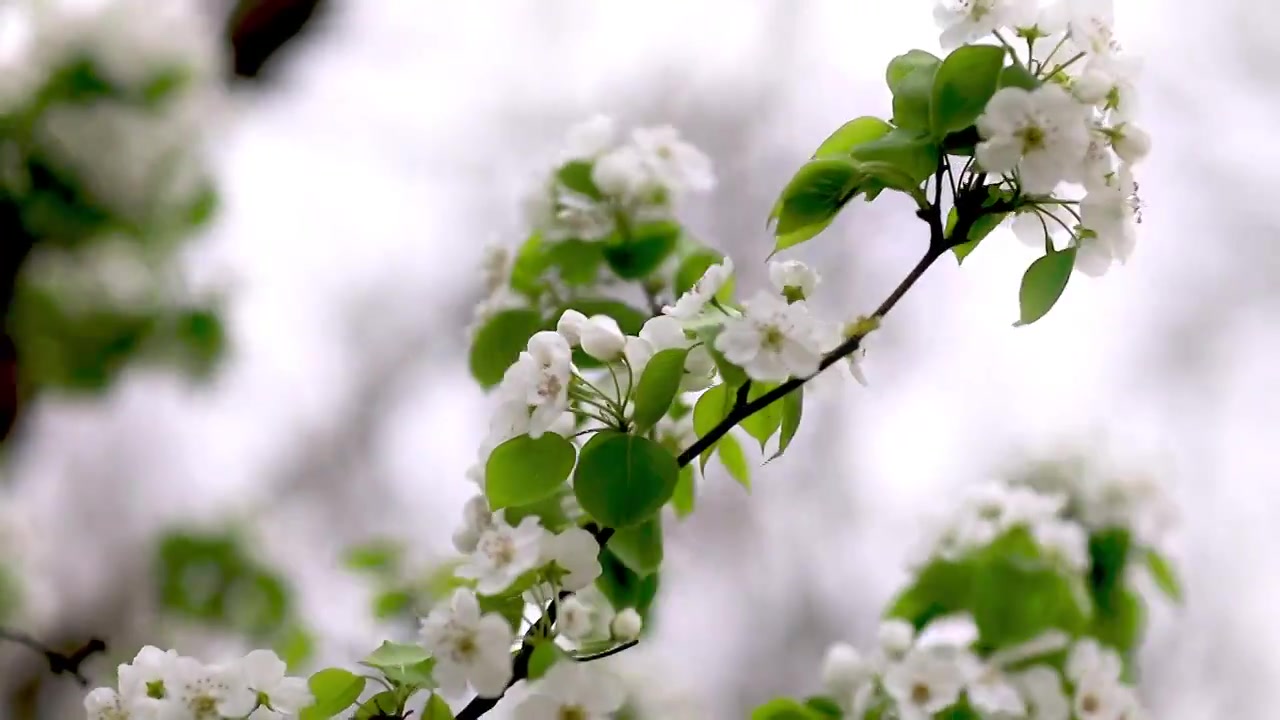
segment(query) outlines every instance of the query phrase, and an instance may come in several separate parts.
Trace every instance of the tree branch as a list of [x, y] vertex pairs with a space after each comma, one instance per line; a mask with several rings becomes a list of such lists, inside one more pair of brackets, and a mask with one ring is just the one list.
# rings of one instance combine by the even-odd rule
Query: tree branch
[[68, 654], [57, 652], [23, 632], [0, 627], [0, 639], [20, 644], [37, 653], [43, 654], [52, 674], [68, 674], [75, 678], [80, 685], [85, 686], [89, 684], [88, 679], [80, 671], [81, 665], [95, 654], [105, 652], [107, 646], [102, 639], [94, 637], [80, 647]]

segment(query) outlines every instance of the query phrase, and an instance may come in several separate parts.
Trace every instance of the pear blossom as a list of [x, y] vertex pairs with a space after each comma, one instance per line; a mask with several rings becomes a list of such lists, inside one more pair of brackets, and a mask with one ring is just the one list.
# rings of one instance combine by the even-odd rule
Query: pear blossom
[[566, 340], [570, 347], [577, 347], [581, 342], [581, 333], [588, 321], [587, 315], [573, 309], [567, 309], [562, 314], [557, 323], [556, 331]]
[[581, 527], [571, 527], [557, 534], [546, 534], [541, 545], [541, 563], [555, 563], [563, 572], [559, 586], [564, 590], [573, 592], [583, 589], [595, 581], [602, 571], [598, 558], [599, 545], [591, 533]]
[[522, 574], [540, 565], [542, 543], [546, 533], [536, 516], [525, 517], [515, 528], [506, 523], [504, 510], [493, 516], [492, 524], [480, 532], [474, 551], [456, 571], [458, 577], [477, 580], [476, 591], [484, 595], [492, 595], [504, 591]]
[[251, 715], [252, 720], [267, 720], [294, 716], [312, 703], [313, 699], [306, 680], [302, 678], [286, 676], [287, 666], [273, 651], [260, 649], [252, 651], [239, 661], [238, 668], [242, 680], [264, 705]]
[[596, 114], [570, 128], [567, 134], [564, 160], [592, 160], [615, 144], [617, 133], [616, 123], [613, 118], [603, 114]]
[[131, 720], [131, 714], [125, 706], [121, 697], [114, 689], [103, 687], [95, 689], [86, 695], [84, 702], [88, 720]]
[[1125, 122], [1114, 128], [1111, 134], [1112, 146], [1117, 156], [1125, 163], [1131, 166], [1145, 158], [1150, 151], [1151, 145], [1151, 139], [1148, 133], [1136, 124], [1129, 122]]
[[541, 679], [534, 684], [531, 694], [514, 708], [514, 717], [518, 720], [563, 720], [568, 717], [577, 720], [606, 720], [623, 707], [625, 700], [625, 690], [617, 679], [599, 669], [597, 665], [562, 661], [553, 665]]
[[164, 680], [165, 697], [171, 700], [172, 705], [186, 711], [193, 720], [220, 720], [224, 717], [242, 717], [249, 714], [257, 705], [257, 695], [248, 686], [238, 668], [204, 664], [194, 658], [178, 657], [169, 667]]
[[677, 193], [689, 191], [706, 191], [712, 189], [716, 182], [710, 159], [696, 147], [682, 139], [678, 130], [669, 124], [659, 127], [635, 129], [632, 134], [632, 142], [641, 153], [646, 163], [665, 188]]
[[956, 703], [969, 680], [965, 664], [957, 662], [949, 653], [941, 653], [927, 649], [913, 648], [901, 660], [890, 665], [883, 674], [884, 688], [897, 704], [900, 720], [925, 720]]
[[769, 269], [769, 278], [771, 283], [778, 292], [791, 300], [803, 300], [812, 295], [820, 280], [818, 273], [800, 261], [794, 260], [770, 263]]
[[822, 683], [827, 693], [836, 699], [840, 706], [850, 711], [853, 717], [860, 717], [870, 694], [873, 690], [874, 666], [853, 647], [845, 643], [836, 643], [829, 647], [824, 657], [822, 668]]
[[1071, 712], [1070, 701], [1063, 688], [1062, 677], [1056, 669], [1046, 665], [1037, 665], [1010, 675], [1010, 682], [1017, 688], [1028, 706], [1030, 717], [1036, 720], [1070, 720]]
[[472, 497], [464, 506], [463, 517], [463, 525], [452, 535], [452, 541], [456, 549], [462, 553], [471, 553], [475, 551], [479, 543], [481, 535], [494, 525], [493, 514], [490, 510], [485, 496], [481, 494]]
[[878, 639], [881, 650], [887, 657], [898, 659], [905, 655], [912, 646], [915, 640], [915, 628], [911, 623], [895, 618], [884, 620], [878, 627]]
[[592, 169], [592, 181], [602, 193], [628, 204], [640, 204], [657, 198], [662, 189], [661, 179], [655, 176], [642, 151], [633, 145], [624, 145], [604, 155], [597, 160]]
[[1085, 119], [1085, 107], [1058, 85], [1049, 83], [1031, 91], [1016, 87], [1004, 87], [994, 95], [977, 121], [977, 128], [983, 140], [976, 146], [976, 158], [985, 171], [998, 173], [1018, 172], [1023, 189], [1031, 194], [1050, 193], [1062, 181], [1075, 179], [1077, 168], [1089, 145], [1089, 137]]
[[526, 350], [506, 372], [499, 388], [500, 395], [508, 401], [504, 405], [505, 417], [511, 418], [514, 400], [517, 418], [522, 411], [528, 418], [528, 434], [532, 437], [539, 437], [558, 421], [568, 408], [567, 394], [572, 371], [570, 346], [563, 336], [553, 331], [541, 331], [531, 336]]
[[606, 315], [593, 315], [579, 328], [579, 334], [581, 346], [584, 352], [596, 359], [606, 362], [610, 362], [622, 356], [626, 342], [626, 338], [613, 318]]
[[643, 620], [637, 611], [632, 608], [625, 608], [616, 614], [610, 625], [612, 634], [615, 639], [626, 641], [630, 641], [639, 637], [643, 626]]
[[1125, 262], [1132, 253], [1136, 240], [1136, 226], [1141, 203], [1137, 196], [1137, 185], [1129, 168], [1123, 165], [1119, 171], [1107, 179], [1107, 184], [1090, 190], [1080, 205], [1081, 226], [1086, 230], [1079, 237], [1075, 267], [1085, 274], [1096, 277], [1105, 274], [1112, 264]]
[[503, 692], [512, 675], [511, 646], [514, 638], [508, 622], [498, 613], [481, 614], [476, 593], [461, 587], [445, 602], [433, 609], [421, 623], [420, 639], [424, 647], [436, 660], [433, 673], [443, 692], [451, 696], [460, 696], [469, 683], [480, 697], [497, 697]]
[[581, 641], [591, 634], [594, 626], [592, 615], [594, 610], [575, 595], [572, 595], [558, 602], [556, 621], [556, 629], [560, 635], [574, 641]]
[[1113, 0], [1071, 0], [1059, 5], [1066, 14], [1070, 36], [1079, 49], [1094, 56], [1106, 58], [1119, 52], [1121, 48], [1114, 35], [1114, 7]]
[[733, 262], [728, 256], [720, 264], [709, 267], [691, 289], [682, 295], [674, 305], [668, 305], [663, 308], [663, 313], [681, 320], [692, 320], [699, 316], [733, 275], [734, 269]]
[[743, 368], [754, 381], [780, 382], [792, 377], [807, 377], [817, 373], [822, 357], [822, 337], [820, 328], [803, 302], [789, 304], [779, 297], [761, 291], [744, 305], [745, 311], [743, 316], [726, 320], [723, 331], [716, 337], [715, 346], [729, 361]]
[[934, 20], [944, 29], [939, 42], [944, 49], [951, 49], [984, 37], [1004, 26], [1024, 25], [1030, 21], [1034, 8], [1025, 0], [938, 0], [934, 10]]
[[117, 670], [118, 684], [122, 695], [128, 699], [146, 697], [151, 687], [163, 687], [164, 679], [180, 656], [173, 650], [162, 650], [153, 646], [143, 646], [135, 656], [131, 663], [119, 665]]

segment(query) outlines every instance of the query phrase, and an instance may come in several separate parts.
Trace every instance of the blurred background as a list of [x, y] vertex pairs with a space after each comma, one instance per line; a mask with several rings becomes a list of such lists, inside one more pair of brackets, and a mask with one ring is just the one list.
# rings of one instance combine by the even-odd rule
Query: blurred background
[[[937, 49], [927, 0], [717, 0], [598, 3], [576, 0], [447, 3], [416, 0], [209, 0], [208, 36], [218, 42], [227, 66], [210, 155], [220, 203], [179, 259], [192, 282], [219, 288], [224, 347], [217, 367], [198, 378], [146, 365], [128, 367], [98, 395], [51, 391], [20, 405], [3, 476], [4, 557], [22, 601], [6, 623], [63, 647], [102, 635], [112, 650], [85, 667], [99, 681], [148, 642], [213, 659], [270, 643], [304, 670], [357, 660], [390, 634], [411, 632], [402, 580], [451, 557], [450, 536], [473, 486], [463, 480], [487, 424], [487, 399], [468, 376], [466, 327], [483, 292], [479, 263], [484, 245], [523, 239], [519, 198], [554, 158], [568, 126], [599, 111], [630, 124], [672, 123], [715, 160], [720, 187], [682, 214], [697, 236], [736, 258], [743, 288], [762, 284], [772, 242], [763, 222], [779, 189], [829, 132], [853, 116], [886, 113], [885, 62], [909, 48]], [[957, 487], [1042, 461], [1084, 456], [1093, 472], [1142, 474], [1158, 480], [1180, 512], [1170, 547], [1188, 590], [1183, 608], [1154, 604], [1141, 684], [1156, 719], [1269, 718], [1280, 665], [1274, 611], [1280, 598], [1279, 459], [1273, 451], [1280, 434], [1280, 227], [1266, 194], [1280, 160], [1272, 129], [1280, 125], [1280, 7], [1267, 0], [1118, 0], [1118, 37], [1145, 60], [1142, 118], [1156, 145], [1139, 172], [1145, 211], [1133, 260], [1097, 281], [1078, 275], [1047, 319], [1015, 331], [1018, 279], [1035, 254], [1001, 230], [963, 265], [942, 262], [907, 298], [869, 345], [867, 389], [850, 382], [813, 404], [791, 452], [758, 472], [751, 496], [723, 475], [704, 484], [697, 513], [668, 527], [667, 562], [652, 639], [617, 658], [615, 667], [663, 690], [653, 717], [736, 719], [773, 694], [815, 691], [823, 649], [834, 640], [871, 643], [881, 607], [905, 577], [904, 562], [927, 519], [948, 507]], [[793, 252], [825, 274], [818, 301], [832, 315], [868, 313], [899, 280], [926, 245], [909, 205], [891, 197], [847, 212], [821, 238]], [[0, 645], [0, 718], [77, 718], [83, 691], [20, 646]]]

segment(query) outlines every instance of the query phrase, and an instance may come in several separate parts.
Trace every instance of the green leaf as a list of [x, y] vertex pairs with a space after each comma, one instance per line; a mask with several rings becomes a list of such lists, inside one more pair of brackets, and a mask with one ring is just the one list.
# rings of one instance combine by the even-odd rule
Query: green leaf
[[340, 668], [328, 668], [317, 672], [308, 679], [308, 686], [314, 699], [313, 704], [301, 711], [300, 720], [319, 720], [331, 718], [354, 704], [364, 690], [367, 679]]
[[291, 623], [273, 645], [275, 651], [291, 672], [296, 672], [299, 667], [307, 663], [313, 655], [315, 650], [315, 644], [313, 636], [303, 627], [296, 623]]
[[853, 158], [863, 163], [874, 162], [884, 163], [895, 168], [908, 177], [917, 186], [936, 172], [941, 151], [937, 143], [926, 133], [910, 130], [897, 129], [878, 139], [859, 146], [852, 151]]
[[646, 621], [648, 627], [648, 615], [659, 587], [659, 573], [654, 573], [643, 577], [638, 575], [621, 562], [612, 551], [606, 547], [601, 550], [599, 558], [603, 571], [596, 581], [596, 586], [615, 610], [634, 608]]
[[[675, 292], [677, 296], [681, 295], [690, 290], [711, 266], [722, 263], [725, 256], [718, 252], [708, 249], [701, 249], [690, 254], [682, 260], [676, 274], [675, 281]], [[727, 302], [732, 298], [734, 283], [734, 279], [731, 275], [715, 297], [722, 302]]]
[[489, 318], [475, 334], [470, 351], [469, 365], [473, 377], [486, 389], [497, 385], [502, 379], [507, 370], [518, 358], [520, 353], [526, 349], [530, 337], [543, 328], [543, 321], [539, 313], [533, 310], [515, 309], [500, 312]]
[[1006, 213], [983, 214], [975, 220], [968, 233], [966, 242], [952, 248], [959, 264], [963, 263], [964, 259], [975, 249], [981, 241], [1002, 224], [1007, 217]]
[[[775, 402], [742, 420], [740, 425], [750, 435], [758, 441], [762, 452], [768, 442], [779, 429], [781, 425], [783, 412], [780, 404]], [[748, 393], [748, 401], [755, 401], [772, 391], [778, 386], [774, 383], [753, 382]]]
[[727, 433], [716, 445], [716, 452], [719, 459], [731, 476], [749, 492], [751, 488], [750, 471], [745, 454], [739, 442], [731, 433]]
[[661, 516], [658, 515], [640, 524], [617, 530], [606, 545], [622, 563], [639, 576], [644, 577], [656, 572], [660, 568], [663, 558], [663, 540]]
[[375, 617], [379, 619], [388, 619], [405, 613], [412, 608], [413, 596], [409, 591], [402, 589], [392, 589], [381, 592], [375, 596], [373, 612]]
[[826, 696], [811, 696], [805, 700], [805, 706], [816, 713], [823, 718], [830, 718], [839, 720], [845, 716], [838, 702], [831, 698]]
[[685, 518], [694, 511], [696, 502], [696, 487], [693, 466], [681, 467], [676, 488], [673, 494], [672, 505], [678, 518]]
[[385, 677], [392, 682], [406, 688], [431, 688], [436, 686], [433, 674], [436, 659], [432, 658], [411, 665], [386, 667], [382, 671]]
[[563, 504], [566, 497], [572, 494], [572, 489], [565, 485], [552, 494], [543, 499], [533, 503], [508, 507], [505, 511], [507, 522], [513, 526], [518, 525], [525, 517], [534, 516], [538, 517], [542, 526], [552, 532], [558, 532], [566, 528], [570, 523]]
[[627, 335], [637, 335], [645, 322], [649, 319], [650, 315], [622, 302], [607, 299], [581, 298], [570, 302], [556, 312], [552, 321], [557, 321], [565, 309], [574, 309], [589, 317], [596, 315], [606, 315], [614, 319], [618, 324], [620, 329]]
[[636, 431], [642, 433], [652, 427], [666, 415], [679, 390], [684, 373], [685, 362], [688, 353], [687, 349], [672, 348], [658, 352], [649, 361], [645, 367], [636, 386], [634, 397], [634, 411], [632, 419], [636, 426]]
[[941, 64], [924, 63], [910, 68], [897, 81], [893, 88], [893, 121], [899, 128], [915, 131], [930, 131], [930, 108], [935, 76]]
[[415, 644], [397, 643], [385, 640], [378, 648], [362, 661], [363, 664], [379, 669], [384, 669], [390, 667], [402, 667], [416, 664], [428, 659], [430, 655], [423, 647]]
[[579, 286], [592, 285], [598, 280], [600, 268], [604, 260], [604, 244], [597, 242], [591, 242], [575, 239], [570, 239], [549, 245], [546, 251], [548, 264], [558, 270], [560, 278], [569, 286]]
[[811, 238], [828, 225], [851, 198], [864, 176], [852, 160], [828, 157], [809, 161], [797, 173], [781, 194], [781, 207], [777, 215], [775, 252], [793, 246]]
[[676, 248], [681, 234], [681, 226], [673, 222], [656, 222], [635, 226], [628, 235], [618, 235], [604, 245], [603, 253], [612, 270], [621, 278], [631, 280], [644, 278], [656, 271]]
[[583, 509], [593, 517], [608, 526], [619, 529], [640, 523], [653, 516], [671, 498], [678, 480], [679, 470], [675, 457], [659, 444], [646, 438], [613, 431], [604, 431], [596, 435], [582, 450], [575, 476], [574, 491]]
[[1039, 87], [1040, 81], [1018, 61], [1002, 69], [1000, 76], [999, 83], [1000, 88], [1011, 87], [1017, 87], [1030, 91]]
[[797, 701], [789, 698], [776, 698], [756, 708], [751, 715], [751, 720], [820, 720], [825, 716]]
[[1033, 262], [1024, 275], [1020, 290], [1020, 319], [1014, 326], [1024, 326], [1035, 322], [1049, 312], [1061, 296], [1066, 287], [1074, 265], [1076, 248], [1072, 247], [1067, 249], [1050, 253]]
[[543, 677], [554, 664], [566, 658], [565, 653], [551, 640], [545, 640], [537, 644], [529, 659], [528, 670], [528, 679], [532, 681]]
[[543, 274], [550, 266], [551, 260], [550, 246], [544, 243], [539, 235], [535, 234], [527, 239], [516, 252], [512, 267], [510, 283], [513, 290], [535, 299], [540, 295], [545, 285]]
[[938, 67], [932, 90], [931, 107], [931, 129], [935, 138], [942, 139], [949, 133], [967, 128], [983, 113], [988, 102], [997, 90], [1006, 56], [1004, 47], [987, 45], [964, 45], [953, 51]]
[[491, 454], [485, 466], [485, 493], [491, 508], [495, 510], [507, 507], [530, 504], [542, 500], [555, 493], [569, 476], [573, 469], [576, 453], [573, 443], [558, 434], [548, 432], [535, 439], [527, 435], [518, 436], [499, 445]]
[[897, 94], [898, 88], [908, 74], [919, 68], [935, 71], [942, 62], [939, 58], [928, 52], [917, 49], [913, 49], [902, 55], [893, 58], [888, 65], [886, 72], [886, 82], [889, 88], [893, 93]]
[[404, 698], [401, 692], [394, 690], [387, 690], [376, 694], [361, 704], [353, 720], [380, 720], [386, 717], [399, 718], [403, 706]]
[[343, 564], [349, 569], [379, 574], [391, 573], [395, 570], [402, 556], [403, 549], [398, 542], [386, 539], [378, 539], [356, 545], [348, 548], [343, 557]]
[[830, 156], [847, 156], [854, 147], [880, 138], [892, 130], [892, 126], [879, 118], [868, 116], [864, 116], [849, 121], [839, 128], [822, 143], [813, 154], [813, 158], [820, 158]]
[[1182, 587], [1176, 572], [1171, 563], [1160, 553], [1154, 550], [1147, 549], [1145, 553], [1146, 566], [1156, 584], [1167, 597], [1176, 602], [1181, 603], [1183, 599]]
[[454, 720], [455, 717], [448, 703], [437, 693], [433, 693], [424, 707], [422, 714], [422, 720]]
[[557, 172], [557, 177], [560, 183], [570, 190], [588, 197], [594, 200], [602, 200], [604, 195], [596, 186], [592, 178], [593, 163], [587, 161], [575, 160], [565, 164]]
[[781, 431], [777, 451], [768, 459], [771, 461], [781, 456], [789, 446], [799, 428], [803, 411], [803, 394], [804, 390], [803, 386], [784, 396], [779, 402], [781, 406]]
[[732, 388], [737, 388], [747, 383], [749, 379], [744, 370], [727, 359], [721, 351], [715, 347], [715, 339], [725, 326], [721, 325], [703, 329], [699, 334], [699, 338], [703, 341], [703, 345], [712, 359], [723, 381]]
[[[693, 421], [695, 432], [700, 438], [705, 436], [721, 422], [728, 414], [734, 399], [730, 393], [731, 388], [726, 382], [711, 388], [702, 394], [696, 402], [693, 415]], [[714, 449], [714, 445], [704, 450], [700, 457], [700, 467], [704, 469], [711, 453]]]

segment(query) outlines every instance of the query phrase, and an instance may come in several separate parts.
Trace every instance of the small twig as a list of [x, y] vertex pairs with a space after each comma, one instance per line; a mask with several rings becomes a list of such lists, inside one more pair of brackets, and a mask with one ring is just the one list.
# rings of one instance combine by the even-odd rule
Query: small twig
[[638, 644], [639, 640], [632, 640], [605, 651], [590, 655], [573, 657], [575, 661], [582, 662], [590, 662], [608, 657], [622, 652]]
[[52, 674], [70, 674], [81, 686], [86, 686], [90, 683], [80, 670], [82, 664], [95, 654], [105, 652], [107, 648], [106, 644], [102, 639], [94, 637], [69, 654], [60, 653], [45, 645], [29, 635], [15, 630], [0, 627], [0, 640], [5, 640], [22, 645], [33, 651], [44, 655]]

